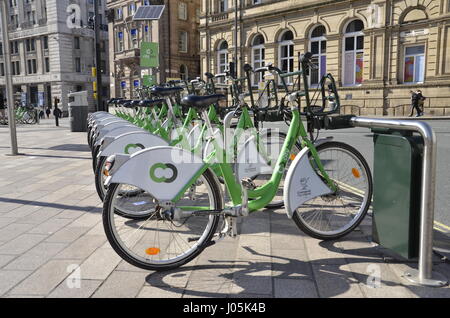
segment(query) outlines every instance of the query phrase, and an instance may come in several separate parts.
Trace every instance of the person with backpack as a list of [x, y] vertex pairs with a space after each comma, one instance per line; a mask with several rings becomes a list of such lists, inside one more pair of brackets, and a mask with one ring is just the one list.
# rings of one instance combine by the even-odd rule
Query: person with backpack
[[[411, 91], [411, 112], [409, 116], [410, 117], [412, 117], [414, 113], [414, 111], [415, 109], [417, 113], [416, 117], [424, 116], [423, 115], [423, 103], [426, 98], [423, 96], [421, 90], [416, 90], [418, 91]], [[422, 108], [420, 107], [422, 104]]]

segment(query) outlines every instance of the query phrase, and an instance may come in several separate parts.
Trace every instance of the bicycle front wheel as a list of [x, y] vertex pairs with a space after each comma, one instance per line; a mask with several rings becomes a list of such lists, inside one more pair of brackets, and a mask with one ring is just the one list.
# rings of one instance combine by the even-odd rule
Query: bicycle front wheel
[[[137, 214], [138, 210], [150, 214], [144, 219], [131, 220], [118, 214], [117, 207], [122, 199], [122, 192], [127, 190], [130, 186], [121, 184], [112, 184], [108, 189], [104, 204], [103, 217], [104, 228], [108, 239], [114, 250], [127, 262], [142, 269], [159, 271], [173, 269], [183, 265], [190, 261], [203, 251], [209, 244], [215, 232], [219, 222], [219, 214], [204, 214], [200, 216], [193, 216], [177, 221], [166, 217], [165, 211], [160, 208], [158, 200], [142, 189], [141, 194], [133, 201], [128, 203], [128, 210], [135, 209]], [[188, 207], [195, 210], [222, 210], [222, 198], [219, 184], [211, 171], [207, 170], [193, 185], [186, 193], [181, 200], [176, 203], [177, 207]]]
[[[372, 194], [372, 178], [369, 166], [363, 156], [354, 148], [346, 144], [337, 142], [328, 142], [317, 147], [319, 157], [327, 173], [339, 189], [335, 193], [315, 198], [307, 202], [295, 211], [293, 219], [296, 224], [302, 231], [311, 236], [323, 240], [331, 240], [340, 238], [346, 235], [355, 229], [363, 220], [371, 204]], [[318, 170], [314, 160], [311, 156], [311, 163], [314, 168]]]

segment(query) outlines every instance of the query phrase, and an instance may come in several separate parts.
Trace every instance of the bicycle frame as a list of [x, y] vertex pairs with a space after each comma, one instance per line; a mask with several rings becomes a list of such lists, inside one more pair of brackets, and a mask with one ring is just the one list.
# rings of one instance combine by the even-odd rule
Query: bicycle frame
[[[323, 166], [313, 143], [309, 141], [307, 132], [301, 120], [298, 109], [292, 109], [293, 118], [287, 136], [287, 137], [277, 161], [274, 172], [270, 180], [261, 187], [248, 192], [248, 196], [254, 200], [250, 201], [248, 205], [250, 212], [255, 212], [262, 209], [274, 199], [277, 192], [293, 148], [298, 138], [302, 138], [302, 144], [311, 151], [311, 155], [315, 161], [323, 178], [325, 179], [329, 187], [336, 192], [336, 187], [332, 180], [330, 179]], [[207, 157], [202, 167], [171, 202], [175, 203], [180, 200], [184, 194], [201, 175], [208, 169], [218, 166], [223, 176], [226, 188], [228, 190], [233, 205], [238, 206], [242, 204], [242, 189], [240, 183], [235, 178], [231, 164], [226, 162], [214, 163], [215, 158], [217, 154], [224, 155], [223, 151], [214, 140], [215, 151]], [[199, 210], [199, 207], [179, 207], [183, 210], [188, 211]]]

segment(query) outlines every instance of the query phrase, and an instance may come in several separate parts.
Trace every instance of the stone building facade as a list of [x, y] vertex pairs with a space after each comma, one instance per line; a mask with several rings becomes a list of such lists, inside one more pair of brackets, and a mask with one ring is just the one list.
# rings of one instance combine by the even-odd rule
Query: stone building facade
[[[136, 95], [136, 90], [141, 84], [142, 74], [155, 75], [158, 82], [163, 83], [168, 79], [191, 79], [200, 76], [199, 39], [198, 28], [199, 24], [200, 0], [146, 0], [142, 1], [124, 0], [107, 0], [110, 35], [109, 33], [111, 79], [111, 96], [116, 97], [125, 97], [130, 98]], [[142, 42], [159, 42], [159, 61], [160, 65], [158, 69], [141, 69], [140, 64], [140, 46]], [[139, 7], [145, 5], [166, 5], [160, 19], [151, 21], [133, 21], [133, 17]]]
[[[66, 114], [68, 107], [68, 93], [76, 91], [88, 91], [90, 109], [94, 110], [92, 67], [95, 65], [94, 32], [89, 26], [89, 18], [94, 16], [93, 0], [12, 0], [7, 2], [10, 20], [9, 30], [12, 65], [14, 95], [16, 100], [32, 105], [43, 107], [51, 106], [56, 97], [60, 100], [60, 106]], [[102, 16], [101, 36], [103, 52], [102, 69], [103, 75], [103, 86], [102, 93], [104, 97], [108, 98], [109, 81], [108, 72], [107, 29], [105, 17], [105, 1], [99, 1], [99, 10]], [[5, 94], [5, 72], [3, 52], [4, 43], [0, 39], [0, 93]]]
[[[202, 72], [221, 72], [234, 57], [237, 44], [238, 69], [242, 69], [244, 63], [260, 66], [270, 62], [287, 71], [297, 69], [299, 53], [311, 51], [319, 70], [311, 77], [312, 85], [322, 73], [332, 73], [338, 81], [344, 112], [360, 115], [388, 115], [393, 116], [410, 115], [411, 90], [421, 89], [424, 95], [429, 98], [425, 101], [425, 113], [431, 115], [450, 115], [450, 0], [327, 0], [323, 1], [307, 0], [238, 0], [238, 9], [234, 8], [235, 0], [202, 0], [200, 30]], [[237, 40], [234, 34], [237, 16]]]

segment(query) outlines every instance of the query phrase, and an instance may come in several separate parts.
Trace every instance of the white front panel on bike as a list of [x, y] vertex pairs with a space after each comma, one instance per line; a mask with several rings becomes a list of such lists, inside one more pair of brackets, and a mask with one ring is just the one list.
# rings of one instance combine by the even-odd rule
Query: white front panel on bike
[[260, 154], [256, 145], [256, 139], [254, 135], [247, 140], [242, 148], [238, 154], [237, 159], [237, 176], [239, 181], [245, 178], [252, 178], [262, 174], [272, 174], [273, 170], [271, 166], [267, 162], [261, 154]]
[[136, 131], [134, 132], [129, 132], [118, 136], [107, 146], [98, 155], [107, 157], [116, 154], [128, 154], [130, 155], [147, 148], [150, 148], [160, 146], [168, 146], [167, 142], [159, 136], [157, 136], [147, 132]]
[[97, 138], [97, 140], [100, 140], [106, 136], [111, 134], [115, 129], [127, 127], [131, 130], [136, 128], [137, 127], [133, 125], [127, 122], [128, 123], [124, 123], [123, 122], [119, 123], [114, 123], [110, 125], [106, 126], [101, 130], [99, 132]]
[[118, 183], [132, 185], [145, 190], [159, 201], [169, 201], [174, 199], [179, 193], [204, 166], [202, 159], [194, 155], [190, 152], [179, 148], [166, 146], [146, 149], [138, 152], [134, 154], [116, 170], [114, 168], [112, 177], [107, 180], [107, 184]]
[[108, 132], [103, 138], [100, 138], [96, 139], [95, 146], [99, 146], [104, 138], [108, 137], [111, 138], [115, 138], [126, 133], [133, 132], [145, 132], [144, 130], [136, 126], [127, 126], [129, 125], [126, 126], [117, 128], [117, 127], [109, 131]]
[[321, 179], [311, 165], [308, 148], [304, 148], [297, 156], [291, 165], [286, 177], [284, 188], [284, 201], [287, 214], [289, 218], [292, 218], [296, 210], [305, 203], [317, 197], [333, 193], [333, 192]]

